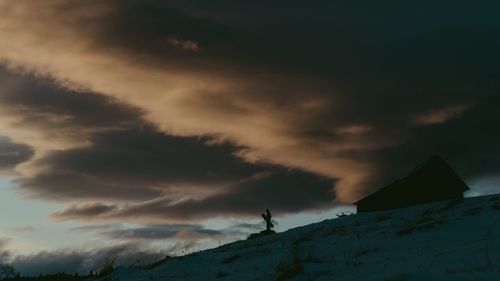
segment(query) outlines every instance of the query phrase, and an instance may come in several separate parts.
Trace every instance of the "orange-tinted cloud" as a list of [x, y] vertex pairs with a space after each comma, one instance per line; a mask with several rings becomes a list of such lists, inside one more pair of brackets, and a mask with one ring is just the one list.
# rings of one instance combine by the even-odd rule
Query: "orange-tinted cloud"
[[444, 107], [436, 110], [432, 110], [415, 116], [413, 121], [415, 125], [423, 126], [428, 125], [432, 125], [444, 123], [453, 118], [459, 117], [472, 107], [468, 104], [460, 104], [458, 105], [453, 105]]
[[[207, 66], [200, 68], [182, 66], [175, 57], [157, 61], [151, 55], [126, 51], [127, 46], [109, 47], [99, 41], [97, 22], [106, 22], [107, 18], [113, 16], [119, 2], [98, 5], [95, 1], [79, 1], [69, 7], [64, 0], [33, 4], [26, 1], [18, 1], [2, 11], [2, 41], [0, 45], [0, 55], [12, 69], [34, 73], [54, 79], [62, 86], [77, 90], [86, 89], [109, 96], [142, 109], [148, 121], [158, 125], [165, 133], [178, 136], [210, 136], [248, 148], [237, 155], [251, 162], [263, 162], [297, 168], [340, 180], [338, 187], [340, 200], [353, 200], [357, 195], [349, 195], [348, 189], [360, 184], [371, 174], [372, 168], [367, 164], [358, 164], [355, 160], [339, 159], [334, 154], [346, 150], [385, 146], [384, 139], [367, 142], [352, 139], [341, 141], [334, 145], [327, 141], [297, 137], [297, 124], [306, 122], [317, 115], [327, 114], [332, 108], [325, 105], [335, 102], [335, 97], [327, 97], [325, 88], [309, 78], [279, 74], [258, 74], [226, 71], [226, 62], [219, 63], [210, 58], [204, 57], [196, 60], [206, 60]], [[212, 71], [206, 70], [220, 63], [221, 70]], [[191, 58], [186, 58], [187, 65], [191, 64]], [[57, 55], [51, 54], [57, 49]]]
[[[322, 208], [334, 199], [350, 202], [360, 198], [430, 154], [439, 153], [461, 164], [466, 174], [477, 175], [479, 164], [469, 165], [456, 151], [478, 160], [488, 158], [489, 167], [497, 167], [497, 161], [470, 139], [481, 135], [491, 148], [499, 136], [486, 134], [479, 128], [490, 128], [498, 89], [494, 59], [496, 42], [479, 47], [475, 42], [488, 41], [497, 28], [491, 19], [490, 32], [478, 32], [484, 27], [474, 20], [461, 18], [460, 13], [444, 22], [440, 13], [449, 12], [449, 6], [432, 4], [431, 20], [425, 20], [404, 9], [409, 26], [394, 25], [401, 13], [389, 5], [379, 13], [352, 13], [359, 8], [350, 3], [295, 4], [258, 9], [264, 2], [240, 3], [235, 6], [210, 6], [173, 1], [29, 1], [0, 1], [0, 59], [13, 75], [50, 84], [48, 92], [59, 90], [57, 98], [44, 91], [38, 95], [20, 95], [23, 99], [15, 100], [10, 92], [21, 92], [19, 83], [5, 83], [0, 94], [10, 97], [0, 102], [0, 130], [12, 143], [29, 145], [34, 156], [14, 165], [21, 177], [17, 182], [23, 192], [48, 200], [69, 200], [80, 205], [71, 205], [59, 217], [79, 218], [89, 201], [117, 207], [110, 212], [119, 217], [133, 217], [136, 212], [155, 219], [183, 217], [182, 210], [196, 219], [202, 218], [200, 206], [210, 206], [210, 215], [247, 214], [251, 209], [216, 209], [213, 204], [231, 199], [240, 191], [259, 190], [271, 175], [280, 174], [285, 184], [295, 177], [282, 172], [287, 169], [326, 181], [314, 186], [312, 199], [280, 205], [281, 197], [272, 201], [283, 213]], [[294, 189], [295, 198], [305, 198], [306, 189]], [[263, 207], [254, 196], [252, 209]], [[285, 194], [286, 185], [275, 189]], [[241, 182], [258, 183], [249, 188]], [[455, 30], [466, 22], [468, 28]], [[96, 119], [84, 112], [95, 112]], [[35, 84], [31, 92], [40, 90]], [[457, 147], [469, 147], [465, 152]]]

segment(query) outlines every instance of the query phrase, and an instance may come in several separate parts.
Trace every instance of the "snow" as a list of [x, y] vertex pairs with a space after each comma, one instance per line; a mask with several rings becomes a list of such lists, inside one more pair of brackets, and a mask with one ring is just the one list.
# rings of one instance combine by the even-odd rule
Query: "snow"
[[462, 202], [439, 202], [398, 210], [357, 214], [329, 220], [294, 229], [281, 233], [251, 240], [234, 242], [217, 248], [167, 260], [152, 268], [118, 268], [109, 276], [100, 280], [224, 280], [238, 281], [243, 280], [364, 280], [368, 281], [461, 280], [500, 280], [500, 194], [466, 199]]

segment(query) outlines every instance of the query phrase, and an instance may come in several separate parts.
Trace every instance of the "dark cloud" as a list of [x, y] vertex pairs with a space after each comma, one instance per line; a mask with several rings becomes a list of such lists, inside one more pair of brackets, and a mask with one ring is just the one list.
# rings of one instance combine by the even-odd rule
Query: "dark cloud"
[[274, 214], [280, 214], [314, 209], [319, 210], [334, 207], [331, 185], [331, 180], [319, 178], [319, 177], [298, 171], [278, 170], [274, 173], [264, 174], [246, 180], [234, 186], [228, 191], [204, 199], [175, 202], [169, 199], [158, 199], [143, 203], [124, 206], [106, 206], [107, 212], [96, 214], [92, 212], [93, 206], [71, 206], [63, 211], [52, 214], [55, 219], [80, 219], [84, 220], [97, 219], [138, 218], [136, 219], [159, 221], [163, 220], [184, 221], [193, 221], [221, 216], [226, 217], [237, 216], [258, 217], [261, 211], [271, 207]]
[[[100, 46], [111, 46], [152, 57], [166, 57], [186, 63], [199, 61], [199, 57], [185, 56], [166, 50], [162, 43], [168, 36], [175, 35], [197, 41], [203, 48], [202, 58], [220, 66], [222, 62], [244, 69], [261, 67], [293, 71], [312, 71], [320, 75], [327, 75], [336, 80], [350, 79], [376, 81], [380, 78], [396, 78], [414, 80], [413, 75], [417, 73], [428, 82], [469, 72], [468, 67], [479, 65], [481, 70], [490, 73], [495, 72], [492, 59], [499, 59], [494, 53], [497, 36], [494, 32], [500, 28], [494, 12], [500, 10], [500, 4], [490, 1], [474, 4], [464, 1], [443, 1], [437, 4], [433, 1], [408, 2], [386, 1], [382, 3], [363, 2], [329, 1], [269, 3], [265, 1], [218, 1], [209, 5], [201, 1], [114, 1], [107, 17], [97, 16], [99, 29], [95, 28], [96, 43]], [[396, 85], [388, 79], [381, 79], [380, 83]], [[98, 25], [89, 21], [80, 23], [81, 26]], [[485, 51], [477, 54], [474, 49]]]
[[[70, 5], [63, 0], [48, 6], [48, 18], [39, 18], [42, 13], [34, 12], [27, 26], [42, 24], [62, 38], [56, 45], [75, 61], [74, 69], [55, 59], [39, 66], [38, 61], [47, 51], [28, 52], [34, 59], [5, 55], [12, 64], [36, 68], [32, 72], [55, 78], [53, 83], [39, 83], [39, 77], [19, 77], [31, 82], [0, 97], [10, 114], [17, 116], [19, 126], [42, 128], [45, 136], [68, 138], [65, 149], [53, 149], [32, 163], [43, 171], [17, 181], [23, 191], [44, 199], [78, 202], [53, 216], [60, 219], [131, 218], [178, 220], [195, 220], [216, 216], [253, 215], [268, 207], [281, 213], [332, 207], [334, 185], [344, 201], [353, 201], [399, 176], [429, 155], [440, 153], [467, 180], [500, 174], [497, 124], [500, 118], [496, 113], [499, 102], [499, 4], [493, 1], [474, 3], [463, 1], [376, 2], [370, 1], [294, 1], [270, 3], [266, 1], [216, 1], [209, 4], [202, 1], [149, 1], [78, 1]], [[27, 34], [47, 41], [44, 31], [33, 28]], [[68, 90], [69, 81], [89, 88]], [[171, 77], [188, 82], [177, 84], [163, 81]], [[89, 66], [90, 58], [100, 58], [98, 67]], [[71, 49], [77, 38], [85, 50]], [[212, 84], [232, 85], [211, 88]], [[186, 87], [199, 84], [202, 89]], [[29, 159], [9, 160], [19, 163]], [[27, 143], [36, 150], [36, 143]]]
[[114, 206], [106, 205], [98, 203], [87, 203], [80, 206], [76, 205], [73, 205], [68, 208], [65, 213], [68, 217], [82, 216], [90, 218], [99, 216], [100, 215], [105, 214], [109, 212], [114, 210], [115, 208]]
[[9, 262], [24, 276], [35, 276], [41, 274], [53, 274], [61, 272], [72, 274], [72, 273], [87, 274], [92, 270], [95, 272], [101, 269], [107, 260], [116, 258], [117, 265], [129, 266], [134, 265], [144, 265], [162, 259], [167, 252], [153, 251], [139, 251], [143, 245], [136, 243], [126, 243], [120, 245], [102, 248], [98, 250], [68, 249], [49, 251], [44, 251], [31, 255], [24, 255], [16, 256]]
[[263, 223], [249, 223], [239, 222], [241, 223], [236, 223], [232, 225], [232, 228], [245, 230], [250, 231], [254, 231], [259, 230], [263, 228]]
[[70, 232], [90, 233], [101, 236], [107, 239], [122, 241], [138, 241], [136, 240], [170, 242], [178, 240], [189, 241], [195, 242], [204, 239], [209, 239], [218, 241], [244, 237], [250, 233], [260, 230], [264, 227], [263, 223], [248, 223], [240, 222], [221, 229], [211, 229], [202, 225], [194, 224], [150, 224], [133, 226], [122, 224], [109, 224], [87, 225], [71, 228]]
[[[178, 219], [189, 217], [197, 218], [218, 215], [246, 214], [258, 212], [263, 208], [273, 205], [277, 211], [298, 211], [310, 208], [327, 207], [334, 196], [331, 192], [333, 181], [298, 171], [288, 171], [278, 166], [246, 162], [236, 155], [242, 148], [225, 143], [215, 142], [210, 137], [176, 137], [167, 135], [143, 119], [140, 111], [98, 94], [60, 89], [49, 81], [35, 82], [31, 76], [16, 76], [7, 72], [6, 76], [16, 79], [16, 91], [3, 93], [2, 98], [3, 104], [13, 109], [10, 114], [23, 117], [17, 126], [30, 130], [34, 127], [48, 128], [53, 131], [69, 130], [86, 144], [71, 147], [72, 137], [67, 148], [48, 151], [43, 157], [33, 160], [30, 164], [44, 169], [31, 176], [18, 178], [14, 181], [22, 192], [31, 198], [82, 203], [70, 206], [62, 213], [55, 215], [56, 218], [98, 218], [118, 211], [118, 207], [105, 201], [124, 201], [133, 202], [134, 207], [127, 207], [126, 216], [134, 217], [135, 209], [144, 216], [144, 209], [153, 207], [158, 202], [168, 202], [170, 210], [150, 211], [156, 213], [155, 218]], [[55, 118], [38, 118], [49, 113]], [[85, 202], [86, 200], [100, 201], [104, 203]], [[189, 209], [183, 213], [184, 206]], [[246, 198], [241, 202], [240, 196]], [[185, 202], [178, 203], [179, 198]]]
[[[289, 171], [273, 166], [247, 163], [235, 156], [237, 148], [224, 144], [206, 144], [207, 140], [202, 138], [184, 138], [168, 136], [155, 130], [151, 127], [145, 127], [140, 130], [124, 130], [95, 133], [91, 139], [92, 145], [87, 147], [54, 152], [35, 163], [38, 165], [51, 168], [47, 171], [29, 178], [23, 178], [16, 181], [23, 190], [34, 197], [58, 200], [74, 199], [79, 200], [89, 199], [98, 200], [124, 200], [131, 201], [150, 200], [178, 193], [178, 188], [202, 192], [213, 192], [220, 193], [221, 188], [231, 196], [213, 204], [222, 204], [239, 210], [244, 206], [255, 211], [266, 204], [272, 204], [281, 209], [286, 209], [288, 204], [290, 210], [298, 211], [304, 208], [317, 207], [335, 197], [331, 194], [332, 181], [297, 171]], [[74, 210], [76, 214], [83, 211], [87, 215], [96, 215], [102, 211], [111, 211], [108, 206], [90, 204]], [[236, 199], [240, 196], [246, 197], [247, 204], [241, 205]], [[266, 173], [271, 173], [262, 179], [252, 179]], [[259, 199], [260, 194], [266, 194], [267, 199]], [[283, 194], [287, 194], [286, 198], [282, 198]]]
[[209, 237], [221, 237], [225, 234], [221, 231], [208, 229], [198, 225], [179, 225], [173, 224], [171, 225], [148, 225], [137, 228], [120, 228], [102, 232], [99, 234], [111, 239], [126, 240], [134, 239], [155, 240], [161, 240], [171, 238], [180, 238], [189, 239], [189, 236], [198, 238]]
[[[95, 129], [100, 128], [107, 129], [129, 127], [138, 127], [144, 122], [141, 118], [142, 112], [136, 108], [127, 105], [99, 94], [88, 92], [78, 92], [60, 88], [48, 80], [38, 80], [34, 77], [13, 75], [0, 69], [0, 82], [5, 81], [15, 85], [12, 89], [3, 91], [0, 95], [0, 102], [9, 108], [12, 112], [19, 112], [23, 118], [19, 125], [27, 125], [47, 127], [55, 126], [64, 127], [71, 129]], [[53, 120], [41, 117], [50, 115], [58, 117]]]
[[[62, 175], [61, 180], [65, 175], [73, 173], [83, 174], [124, 187], [129, 186], [141, 186], [144, 196], [159, 195], [153, 189], [148, 193], [148, 188], [159, 189], [166, 183], [172, 185], [181, 183], [188, 184], [203, 184], [222, 183], [226, 181], [233, 181], [260, 171], [259, 167], [245, 163], [234, 155], [237, 149], [229, 145], [207, 145], [208, 139], [198, 138], [187, 138], [167, 136], [149, 125], [137, 130], [127, 130], [113, 131], [95, 134], [91, 139], [92, 146], [54, 153], [40, 161], [40, 165], [50, 165], [54, 171], [59, 171]], [[57, 178], [53, 178], [50, 182], [57, 182]], [[90, 195], [95, 191], [89, 190]], [[39, 181], [32, 185], [39, 185]]]
[[120, 184], [116, 184], [119, 180], [112, 182], [106, 182], [99, 178], [94, 176], [62, 171], [53, 170], [32, 177], [28, 177], [17, 179], [13, 182], [18, 184], [20, 190], [28, 197], [35, 199], [45, 199], [61, 201], [71, 199], [78, 201], [92, 199], [125, 200], [142, 200], [151, 198], [163, 194], [159, 191], [145, 188], [141, 185]]
[[[482, 176], [476, 173], [497, 173], [500, 166], [484, 154], [497, 153], [493, 145], [482, 145], [494, 141], [499, 137], [492, 129], [498, 121], [493, 108], [498, 102], [498, 64], [500, 57], [497, 51], [500, 24], [495, 15], [500, 9], [500, 5], [492, 0], [474, 4], [464, 1], [401, 3], [394, 1], [379, 3], [365, 2], [362, 9], [359, 3], [343, 1], [325, 1], [280, 3], [229, 1], [218, 1], [209, 5], [200, 1], [155, 1], [118, 3], [114, 3], [119, 8], [112, 18], [103, 19], [110, 29], [100, 29], [107, 39], [98, 41], [103, 44], [119, 45], [134, 51], [138, 48], [146, 55], [176, 56], [149, 42], [161, 42], [164, 35], [175, 34], [197, 41], [204, 49], [203, 56], [218, 66], [224, 62], [243, 71], [252, 71], [256, 68], [263, 68], [271, 72], [299, 72], [303, 74], [331, 80], [331, 96], [338, 100], [342, 106], [297, 125], [297, 136], [334, 142], [348, 138], [345, 134], [331, 133], [330, 127], [361, 123], [377, 128], [362, 137], [369, 139], [396, 143], [390, 147], [374, 150], [345, 151], [340, 154], [364, 161], [377, 164], [380, 179], [372, 182], [390, 180], [383, 170], [412, 164], [433, 153], [443, 154], [467, 177]], [[416, 128], [413, 124], [413, 117], [457, 105], [472, 105], [450, 122], [439, 126]], [[186, 68], [191, 60], [200, 61], [199, 57], [180, 57]], [[455, 147], [469, 147], [459, 154]], [[128, 32], [132, 26], [136, 30], [135, 37]], [[292, 95], [291, 91], [281, 91], [287, 95]]]
[[[187, 218], [199, 216], [209, 218], [219, 214], [223, 215], [240, 214], [248, 216], [258, 216], [263, 209], [272, 208], [275, 214], [281, 214], [290, 212], [296, 212], [308, 209], [320, 209], [332, 207], [335, 205], [332, 201], [333, 196], [331, 180], [294, 170], [279, 170], [269, 174], [245, 181], [234, 187], [232, 191], [197, 201], [193, 200], [182, 202], [164, 209], [164, 214]], [[143, 212], [148, 212], [148, 205], [137, 208], [137, 213]], [[124, 213], [136, 213], [135, 208], [132, 208]], [[161, 210], [157, 215], [162, 216]]]
[[0, 136], [0, 170], [10, 170], [19, 164], [28, 160], [33, 156], [34, 152], [32, 148], [26, 145], [22, 144], [14, 143], [9, 139], [5, 137]]
[[9, 239], [7, 238], [2, 238], [4, 237], [0, 238], [0, 263], [5, 263], [9, 260], [11, 256], [11, 252], [9, 250], [5, 249], [9, 242]]
[[120, 225], [107, 223], [105, 224], [83, 225], [81, 226], [73, 227], [68, 230], [71, 232], [78, 232], [83, 233], [100, 231], [107, 230], [120, 227]]

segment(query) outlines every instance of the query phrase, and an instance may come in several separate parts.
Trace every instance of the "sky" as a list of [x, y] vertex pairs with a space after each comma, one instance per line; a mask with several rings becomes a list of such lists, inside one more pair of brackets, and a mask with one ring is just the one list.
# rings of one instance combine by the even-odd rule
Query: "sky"
[[0, 0], [0, 207], [0, 261], [12, 263], [23, 272], [31, 274], [61, 269], [84, 272], [112, 254], [130, 263], [207, 248], [238, 239], [263, 228], [259, 213], [270, 207], [280, 231], [333, 217], [340, 212], [353, 212], [352, 203], [405, 174], [411, 168], [435, 154], [440, 154], [471, 187], [469, 197], [500, 192], [500, 134], [498, 130], [500, 97], [500, 26], [498, 1], [294, 1], [186, 0], [182, 1], [138, 0]]

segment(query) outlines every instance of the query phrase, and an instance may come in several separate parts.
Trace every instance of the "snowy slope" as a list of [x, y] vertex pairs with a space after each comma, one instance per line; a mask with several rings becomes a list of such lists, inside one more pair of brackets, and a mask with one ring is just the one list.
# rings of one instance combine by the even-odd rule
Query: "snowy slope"
[[500, 280], [500, 195], [466, 198], [463, 202], [441, 202], [393, 211], [389, 211], [357, 214], [330, 220], [290, 230], [283, 233], [248, 241], [241, 241], [225, 245], [218, 248], [168, 260], [152, 268], [118, 268], [104, 280], [289, 280], [367, 280], [390, 281], [431, 280], [483, 280], [487, 281]]

